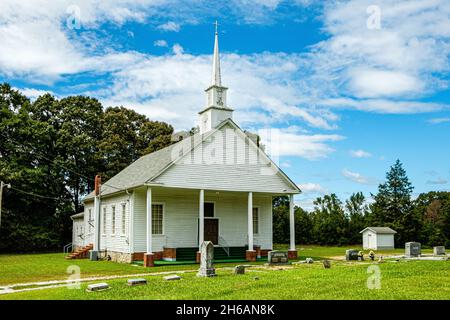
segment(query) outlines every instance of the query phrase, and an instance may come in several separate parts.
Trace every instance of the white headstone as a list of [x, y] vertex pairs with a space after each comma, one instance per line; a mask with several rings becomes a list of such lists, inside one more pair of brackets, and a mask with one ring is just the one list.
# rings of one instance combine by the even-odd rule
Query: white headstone
[[205, 241], [201, 244], [200, 251], [201, 255], [200, 260], [200, 266], [199, 270], [197, 274], [199, 276], [208, 277], [212, 277], [216, 275], [215, 270], [213, 266], [214, 250], [214, 246], [212, 242], [210, 241]]
[[443, 246], [437, 246], [433, 247], [433, 253], [435, 256], [440, 255], [445, 255], [445, 247]]
[[87, 286], [87, 291], [90, 292], [101, 291], [109, 289], [109, 285], [106, 283], [97, 283], [95, 284], [91, 284]]

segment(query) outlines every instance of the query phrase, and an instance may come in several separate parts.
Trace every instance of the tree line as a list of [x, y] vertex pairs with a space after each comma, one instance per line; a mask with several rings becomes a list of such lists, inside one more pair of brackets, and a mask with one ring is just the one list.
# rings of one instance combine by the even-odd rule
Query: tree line
[[98, 100], [84, 96], [72, 96], [60, 99], [48, 94], [43, 95], [32, 101], [9, 85], [5, 83], [0, 85], [0, 180], [12, 184], [10, 189], [3, 189], [2, 222], [0, 229], [0, 251], [17, 251], [54, 250], [71, 241], [72, 224], [70, 216], [83, 210], [81, 199], [94, 188], [94, 175], [101, 174], [104, 182], [141, 156], [171, 144], [173, 127], [167, 123], [149, 120], [146, 116], [121, 106], [104, 108]]
[[[317, 198], [314, 202], [314, 208], [313, 212], [308, 212], [297, 206], [295, 208], [296, 242], [302, 244], [339, 245], [358, 244], [362, 243], [362, 237], [359, 232], [369, 226], [378, 227], [376, 226], [390, 227], [398, 232], [395, 236], [395, 243], [397, 247], [403, 247], [405, 242], [412, 241], [420, 241], [424, 246], [450, 245], [450, 192], [438, 192], [434, 191], [420, 194], [416, 199], [412, 197], [413, 187], [401, 163], [398, 159], [387, 173], [385, 182], [379, 185], [377, 193], [371, 195], [373, 200], [370, 204], [361, 192], [354, 193], [343, 203], [336, 194], [332, 194]], [[287, 197], [274, 198], [273, 223], [275, 243], [289, 243], [289, 203]]]

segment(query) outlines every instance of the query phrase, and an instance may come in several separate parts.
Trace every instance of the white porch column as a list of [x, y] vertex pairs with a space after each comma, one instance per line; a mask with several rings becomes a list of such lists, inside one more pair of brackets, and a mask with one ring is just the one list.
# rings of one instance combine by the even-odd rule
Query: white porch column
[[290, 199], [289, 203], [289, 207], [290, 227], [290, 249], [288, 250], [294, 251], [296, 250], [295, 245], [295, 224], [294, 205], [294, 196], [295, 195], [291, 194], [289, 199]]
[[147, 245], [147, 249], [146, 247], [147, 254], [152, 254], [152, 191], [150, 187], [147, 187], [146, 208], [147, 218], [146, 233]]
[[253, 245], [254, 245], [253, 240], [253, 205], [252, 192], [249, 192], [248, 195], [248, 249], [249, 251], [253, 251], [254, 250]]
[[199, 250], [202, 244], [204, 240], [204, 190], [202, 189], [200, 190], [199, 199]]
[[[96, 195], [94, 199], [94, 238], [93, 251], [99, 252], [100, 248], [100, 236], [101, 230], [100, 232], [101, 225], [100, 221], [101, 213], [100, 215], [101, 207], [101, 200], [99, 195]], [[93, 260], [97, 260], [97, 257], [93, 257], [96, 258]]]

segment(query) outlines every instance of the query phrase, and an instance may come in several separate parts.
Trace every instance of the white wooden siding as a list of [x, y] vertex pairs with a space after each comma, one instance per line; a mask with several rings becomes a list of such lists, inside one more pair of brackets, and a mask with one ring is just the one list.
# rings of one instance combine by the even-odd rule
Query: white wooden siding
[[[101, 220], [100, 227], [102, 231], [100, 238], [100, 250], [123, 252], [130, 253], [130, 225], [129, 227], [130, 219], [130, 210], [131, 200], [130, 202], [131, 195], [127, 195], [126, 192], [115, 196], [102, 199], [100, 216], [103, 220], [103, 209], [106, 208], [106, 232], [103, 233], [103, 221]], [[89, 224], [87, 223], [90, 208], [92, 211], [92, 219], [91, 223], [95, 226], [94, 202], [91, 201], [85, 204], [85, 230], [87, 230], [87, 235], [85, 244], [94, 243], [95, 235], [93, 226], [91, 229], [91, 233], [89, 233]], [[124, 202], [126, 206], [125, 215], [126, 213], [125, 221], [126, 225], [125, 227], [126, 233], [122, 234], [121, 229], [122, 231], [122, 205]], [[112, 206], [115, 206], [116, 213], [115, 234], [112, 234]]]
[[79, 247], [83, 247], [85, 244], [85, 235], [86, 237], [85, 227], [84, 223], [83, 218], [73, 219], [73, 228], [72, 241], [73, 245]]
[[167, 186], [185, 188], [236, 191], [245, 191], [275, 193], [283, 193], [292, 188], [276, 169], [265, 158], [256, 148], [250, 147], [243, 137], [236, 132], [231, 126], [225, 126], [217, 132], [200, 146], [171, 167], [153, 181]]
[[[198, 247], [198, 239], [199, 193], [193, 192], [168, 190], [163, 188], [152, 188], [152, 202], [164, 204], [164, 219], [163, 223], [164, 235], [153, 235], [153, 251], [162, 251], [163, 247], [175, 248], [180, 247]], [[206, 192], [205, 201], [213, 201], [215, 205], [215, 217], [219, 219], [219, 235], [231, 246], [243, 246], [247, 244], [247, 193], [232, 193], [222, 192], [218, 195], [214, 192]], [[254, 245], [260, 245], [264, 249], [272, 249], [272, 197], [268, 195], [254, 195], [253, 202], [255, 207], [259, 207], [259, 234], [254, 236]], [[139, 190], [135, 192], [134, 207], [134, 252], [146, 252], [146, 195], [145, 190]]]
[[392, 234], [378, 234], [370, 230], [366, 230], [363, 234], [363, 248], [366, 249], [371, 249], [376, 250], [390, 248], [394, 248], [394, 235]]
[[[85, 216], [84, 222], [85, 236], [85, 240], [84, 245], [91, 244], [93, 244], [95, 239], [94, 228], [94, 222], [95, 218], [94, 209], [94, 203], [92, 200], [91, 202], [85, 203], [84, 210], [84, 218]], [[91, 210], [91, 222], [92, 226], [89, 225], [89, 210]]]
[[377, 237], [377, 247], [380, 248], [394, 248], [394, 235], [392, 234], [378, 234]]

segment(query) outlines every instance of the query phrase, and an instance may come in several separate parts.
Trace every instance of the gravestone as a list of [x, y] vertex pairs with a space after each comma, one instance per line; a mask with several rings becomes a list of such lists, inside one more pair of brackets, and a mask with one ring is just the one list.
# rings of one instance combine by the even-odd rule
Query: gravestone
[[421, 254], [421, 244], [418, 242], [409, 242], [405, 243], [405, 256], [408, 257], [419, 257]]
[[93, 292], [106, 290], [109, 289], [109, 285], [106, 283], [95, 283], [97, 284], [92, 284], [88, 285], [86, 290], [89, 292]]
[[354, 260], [358, 260], [358, 250], [350, 249], [348, 250], [346, 250], [346, 256], [345, 254], [346, 260], [347, 261]]
[[443, 246], [437, 246], [433, 247], [433, 254], [436, 256], [440, 255], [444, 255], [446, 254], [445, 251], [445, 247]]
[[327, 269], [331, 268], [331, 262], [328, 260], [323, 260], [323, 264], [324, 268], [328, 268]]
[[128, 279], [127, 282], [128, 285], [131, 286], [145, 285], [147, 284], [147, 280], [142, 278], [138, 278], [136, 279]]
[[241, 265], [237, 265], [239, 266], [235, 266], [234, 273], [236, 275], [246, 274], [245, 273], [245, 266]]
[[164, 280], [169, 281], [177, 280], [181, 280], [181, 277], [177, 275], [168, 275], [170, 276], [166, 276], [165, 275]]
[[288, 253], [284, 251], [270, 251], [268, 254], [268, 263], [271, 265], [288, 264]]
[[216, 276], [214, 267], [213, 266], [214, 250], [214, 246], [212, 242], [210, 241], [205, 241], [201, 244], [200, 251], [201, 254], [200, 259], [200, 267], [197, 276], [207, 277], [211, 277]]

